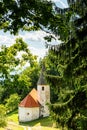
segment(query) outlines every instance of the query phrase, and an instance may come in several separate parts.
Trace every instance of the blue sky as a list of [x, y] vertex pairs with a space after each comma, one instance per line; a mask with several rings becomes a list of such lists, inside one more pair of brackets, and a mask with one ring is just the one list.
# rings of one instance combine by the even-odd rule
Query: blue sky
[[58, 5], [56, 6], [63, 8], [67, 8], [68, 7], [67, 0], [51, 0], [53, 1]]
[[[45, 42], [43, 37], [46, 36], [46, 33], [42, 31], [38, 31], [32, 32], [33, 31], [29, 32], [24, 32], [24, 31], [19, 33], [19, 35], [17, 36], [12, 35], [8, 32], [4, 33], [1, 29], [0, 34], [0, 45], [3, 45], [1, 44], [9, 46], [13, 44], [14, 42], [15, 44], [15, 39], [19, 37], [22, 37], [25, 42], [28, 43], [29, 47], [29, 48], [33, 54], [38, 56], [40, 58], [41, 56], [41, 58], [46, 54], [47, 50], [45, 47]], [[57, 5], [58, 6], [62, 8], [64, 8], [68, 6], [67, 3], [67, 1], [65, 0], [51, 0], [54, 1]], [[52, 44], [56, 44], [55, 43], [57, 44], [61, 42], [59, 41], [52, 41]]]

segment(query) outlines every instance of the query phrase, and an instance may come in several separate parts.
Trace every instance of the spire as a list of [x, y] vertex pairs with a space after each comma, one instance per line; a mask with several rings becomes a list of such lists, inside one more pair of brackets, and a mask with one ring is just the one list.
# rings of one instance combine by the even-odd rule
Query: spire
[[45, 67], [46, 66], [42, 65], [42, 68], [39, 79], [37, 83], [37, 85], [47, 85], [47, 84], [44, 73], [45, 71]]

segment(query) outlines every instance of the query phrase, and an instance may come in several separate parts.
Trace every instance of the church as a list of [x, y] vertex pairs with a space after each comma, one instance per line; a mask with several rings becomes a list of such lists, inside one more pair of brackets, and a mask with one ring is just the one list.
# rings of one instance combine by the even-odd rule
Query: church
[[37, 91], [34, 87], [29, 94], [20, 102], [18, 110], [19, 122], [24, 122], [31, 121], [37, 119], [41, 117], [44, 117], [49, 116], [49, 109], [47, 103], [50, 103], [50, 87], [47, 83], [44, 76], [43, 69], [42, 69], [39, 79], [37, 83]]

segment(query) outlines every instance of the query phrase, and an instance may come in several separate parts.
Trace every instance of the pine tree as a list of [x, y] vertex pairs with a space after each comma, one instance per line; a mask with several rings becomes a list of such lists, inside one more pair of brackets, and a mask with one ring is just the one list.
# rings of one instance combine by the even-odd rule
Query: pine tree
[[[56, 62], [57, 73], [60, 73], [57, 75], [51, 76], [51, 73], [49, 77], [49, 74], [47, 70], [47, 78], [49, 82], [53, 85], [53, 83], [55, 83], [54, 88], [58, 95], [57, 101], [54, 103], [50, 105], [50, 108], [52, 117], [56, 123], [57, 127], [61, 126], [63, 130], [66, 127], [71, 130], [83, 130], [87, 128], [87, 80], [86, 82], [87, 76], [86, 72], [87, 68], [87, 32], [86, 34], [87, 27], [86, 22], [87, 24], [87, 12], [86, 14], [87, 6], [87, 2], [82, 0], [74, 2], [75, 1], [71, 1], [69, 10], [63, 15], [62, 13], [61, 16], [65, 17], [65, 18], [61, 26], [59, 25], [59, 32], [61, 28], [60, 27], [61, 27], [66, 31], [62, 33], [64, 34], [60, 34], [62, 42], [63, 41], [60, 45], [52, 47], [51, 48], [49, 55], [50, 64], [54, 64]], [[51, 57], [57, 57], [56, 60], [52, 61]], [[62, 36], [67, 32], [66, 38]], [[65, 24], [66, 22], [65, 28], [63, 24], [64, 23]], [[84, 11], [83, 9], [84, 7]], [[67, 25], [67, 29], [66, 27]], [[57, 83], [57, 87], [56, 85]]]
[[[58, 7], [53, 3], [51, 1], [43, 0], [30, 0], [32, 1], [25, 0], [21, 1], [21, 0], [16, 1], [10, 0], [9, 4], [7, 0], [4, 0], [0, 2], [0, 29], [4, 29], [5, 31], [10, 30], [10, 32], [15, 34], [21, 28], [29, 31], [32, 30], [36, 30], [41, 29], [51, 34], [47, 37], [45, 37], [46, 40], [51, 41], [51, 39], [60, 36], [61, 44], [57, 46], [52, 46], [49, 55], [49, 62], [53, 65], [48, 66], [47, 70], [48, 80], [53, 87], [52, 88], [57, 98], [54, 105], [54, 101], [50, 106], [51, 112], [52, 112], [52, 116], [58, 126], [62, 126], [62, 128], [67, 127], [67, 129], [80, 130], [85, 130], [87, 127], [87, 94], [87, 80], [86, 82], [87, 77], [86, 73], [87, 67], [87, 43], [86, 45], [87, 39], [87, 4], [86, 0], [67, 0], [69, 5], [69, 8], [62, 9]], [[55, 70], [55, 73], [53, 73], [53, 70]]]

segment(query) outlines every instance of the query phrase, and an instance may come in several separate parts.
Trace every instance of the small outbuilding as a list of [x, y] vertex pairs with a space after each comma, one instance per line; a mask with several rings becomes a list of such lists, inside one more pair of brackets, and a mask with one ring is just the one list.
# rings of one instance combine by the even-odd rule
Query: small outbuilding
[[41, 117], [44, 117], [49, 116], [49, 109], [47, 103], [50, 103], [50, 88], [45, 79], [43, 69], [42, 69], [37, 85], [37, 91], [34, 87], [32, 90], [20, 103], [19, 106], [19, 110], [18, 112], [19, 116], [18, 114], [19, 118], [19, 122], [25, 122], [37, 119]]

